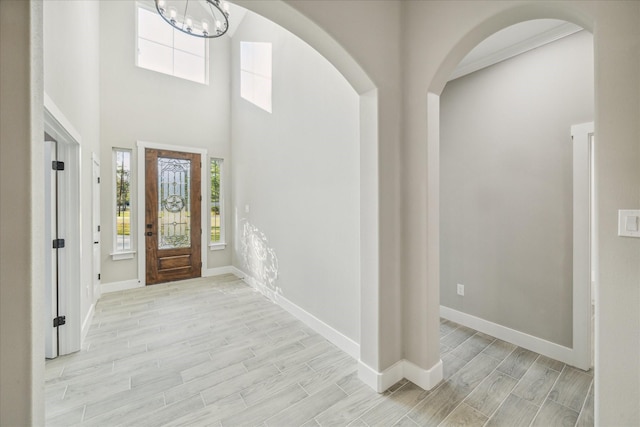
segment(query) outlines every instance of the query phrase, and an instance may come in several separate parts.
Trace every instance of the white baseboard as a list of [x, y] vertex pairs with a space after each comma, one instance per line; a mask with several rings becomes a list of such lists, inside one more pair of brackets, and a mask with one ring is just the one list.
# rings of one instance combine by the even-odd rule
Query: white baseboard
[[402, 379], [405, 378], [425, 390], [430, 390], [436, 386], [443, 378], [443, 374], [442, 361], [440, 360], [431, 369], [423, 369], [405, 359], [397, 362], [393, 365], [382, 372], [378, 372], [360, 360], [358, 368], [358, 375], [360, 380], [379, 393], [383, 392]]
[[516, 345], [535, 352], [570, 365], [575, 367], [575, 353], [573, 349], [513, 329], [444, 306], [440, 306], [440, 314], [442, 318], [446, 319]]
[[238, 278], [243, 279], [246, 275], [243, 271], [234, 266], [230, 266], [231, 272], [233, 274], [237, 276]]
[[230, 266], [224, 266], [222, 267], [212, 268], [204, 270], [202, 273], [202, 277], [209, 277], [227, 274], [235, 274], [234, 267]]
[[404, 378], [403, 373], [403, 366], [404, 360], [400, 360], [393, 365], [382, 372], [379, 372], [365, 364], [363, 361], [359, 360], [358, 367], [358, 375], [359, 379], [371, 388], [379, 393], [386, 391], [390, 387], [399, 381]]
[[359, 344], [337, 330], [312, 314], [300, 307], [272, 289], [235, 267], [232, 267], [232, 273], [241, 278], [249, 285], [297, 318], [339, 348], [357, 360], [360, 358], [360, 348]]
[[405, 359], [403, 365], [403, 376], [407, 379], [425, 390], [429, 390], [436, 386], [443, 378], [443, 367], [442, 360], [439, 360], [434, 366], [429, 369], [424, 369]]
[[352, 357], [358, 360], [360, 356], [360, 348], [359, 344], [308, 312], [298, 306], [286, 298], [281, 295], [276, 295], [276, 302], [287, 311], [302, 321], [308, 326], [317, 332]]
[[93, 303], [90, 307], [81, 327], [81, 333], [80, 348], [84, 348], [84, 344], [86, 337], [91, 325], [95, 312], [95, 303]]
[[112, 293], [110, 292], [115, 292], [144, 287], [136, 278], [131, 280], [101, 284], [101, 294]]

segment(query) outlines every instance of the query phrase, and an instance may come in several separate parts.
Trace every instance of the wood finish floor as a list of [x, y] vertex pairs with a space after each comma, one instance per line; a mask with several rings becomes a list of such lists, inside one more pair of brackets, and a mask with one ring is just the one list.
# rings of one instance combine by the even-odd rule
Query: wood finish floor
[[441, 349], [446, 379], [430, 392], [403, 380], [381, 395], [376, 393], [357, 379], [357, 362], [315, 332], [233, 276], [228, 275], [161, 285], [104, 295], [100, 300], [87, 339], [87, 350], [46, 362], [46, 425], [145, 426], [349, 426], [584, 426], [593, 425], [593, 382], [592, 375], [446, 320], [441, 321]]

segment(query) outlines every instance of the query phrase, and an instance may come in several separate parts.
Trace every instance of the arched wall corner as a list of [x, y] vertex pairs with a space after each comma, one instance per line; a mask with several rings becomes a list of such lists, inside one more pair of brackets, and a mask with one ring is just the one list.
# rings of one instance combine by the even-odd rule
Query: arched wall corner
[[[454, 70], [463, 58], [476, 46], [489, 36], [509, 26], [525, 21], [537, 19], [557, 19], [574, 23], [593, 33], [595, 19], [586, 10], [566, 3], [531, 3], [518, 4], [499, 10], [477, 23], [454, 42], [436, 66], [431, 80], [426, 82], [426, 97], [423, 102], [426, 110], [426, 128], [420, 134], [425, 142], [427, 155], [423, 163], [428, 172], [426, 195], [422, 195], [426, 202], [426, 212], [428, 236], [428, 243], [425, 247], [428, 270], [425, 292], [432, 297], [439, 294], [440, 278], [440, 234], [439, 230], [440, 190], [439, 170], [440, 166], [440, 96]], [[425, 314], [421, 321], [429, 323], [431, 329], [436, 328], [439, 316]], [[430, 348], [429, 353], [433, 353], [434, 345], [416, 343], [415, 346]], [[431, 356], [428, 366], [438, 359]], [[558, 352], [563, 355], [571, 352]], [[574, 312], [577, 305], [574, 301]], [[574, 324], [577, 319], [574, 314]]]
[[516, 5], [492, 16], [476, 25], [472, 30], [468, 32], [455, 44], [441, 63], [428, 87], [428, 92], [439, 96], [456, 67], [469, 52], [482, 41], [493, 34], [509, 26], [525, 21], [539, 19], [555, 19], [567, 21], [576, 24], [593, 33], [594, 19], [582, 10], [566, 4], [533, 2], [532, 3]]
[[377, 88], [373, 81], [363, 69], [341, 45], [317, 24], [283, 0], [263, 0], [259, 1], [249, 0], [234, 0], [234, 3], [258, 14], [270, 20], [291, 32], [307, 43], [333, 64], [352, 86], [358, 94], [363, 95]]
[[352, 55], [319, 25], [300, 12], [292, 5], [282, 0], [265, 0], [257, 2], [250, 0], [234, 0], [235, 3], [276, 23], [297, 36], [326, 58], [345, 78], [360, 96], [360, 284], [360, 306], [356, 308], [360, 311], [359, 377], [372, 388], [382, 392], [392, 384], [381, 386], [379, 381], [381, 360], [380, 293], [380, 227], [379, 214], [380, 210], [379, 149], [380, 142], [379, 129], [379, 96], [377, 86]]

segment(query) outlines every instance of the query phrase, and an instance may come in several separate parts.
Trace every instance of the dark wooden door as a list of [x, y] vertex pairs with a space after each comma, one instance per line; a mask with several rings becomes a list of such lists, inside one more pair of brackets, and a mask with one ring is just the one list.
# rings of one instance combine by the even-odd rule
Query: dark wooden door
[[162, 150], [146, 149], [146, 211], [145, 215], [146, 263], [146, 285], [154, 284], [163, 282], [201, 277], [201, 160], [199, 154]]

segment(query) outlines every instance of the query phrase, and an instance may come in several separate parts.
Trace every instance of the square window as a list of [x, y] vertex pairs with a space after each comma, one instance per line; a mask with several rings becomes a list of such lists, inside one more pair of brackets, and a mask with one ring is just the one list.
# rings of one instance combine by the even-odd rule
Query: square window
[[241, 97], [270, 113], [272, 112], [272, 44], [261, 42], [241, 42], [240, 49], [241, 70], [240, 83], [240, 93]]
[[207, 49], [208, 43], [207, 39], [191, 36], [171, 27], [155, 10], [150, 10], [140, 4], [137, 8], [138, 13], [137, 40], [137, 63], [139, 67], [208, 85], [208, 58]]

